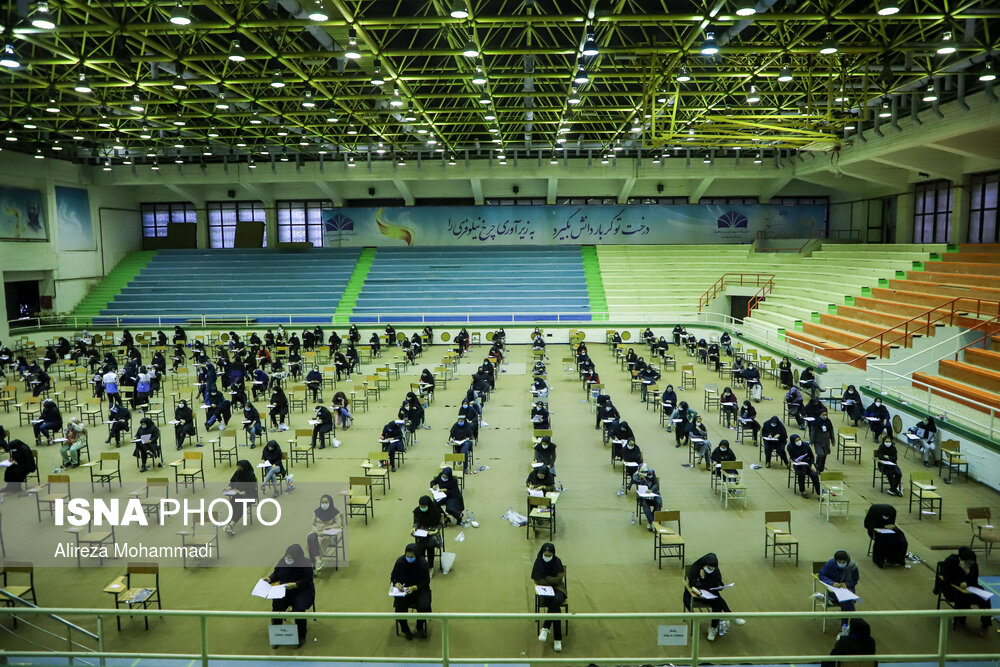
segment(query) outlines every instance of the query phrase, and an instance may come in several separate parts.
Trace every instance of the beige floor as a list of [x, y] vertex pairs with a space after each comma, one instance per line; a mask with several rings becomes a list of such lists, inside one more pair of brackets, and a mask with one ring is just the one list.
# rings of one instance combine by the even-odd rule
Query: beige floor
[[[837, 548], [847, 548], [860, 563], [862, 610], [921, 609], [934, 606], [931, 568], [879, 570], [865, 556], [868, 540], [860, 522], [871, 501], [895, 503], [912, 551], [932, 563], [947, 554], [932, 547], [968, 544], [965, 507], [988, 504], [1000, 516], [996, 493], [976, 483], [941, 484], [945, 520], [920, 520], [906, 512], [906, 502], [874, 491], [867, 456], [862, 465], [830, 462], [829, 468], [846, 472], [853, 502], [850, 517], [826, 521], [817, 514], [817, 500], [806, 500], [788, 491], [783, 467], [748, 471], [749, 507], [725, 510], [709, 489], [707, 472], [681, 467], [688, 457], [637, 399], [605, 346], [594, 344], [590, 350], [611, 396], [636, 433], [647, 460], [659, 473], [666, 509], [681, 509], [689, 562], [709, 551], [718, 553], [724, 578], [737, 583], [725, 596], [735, 611], [809, 610], [810, 561], [828, 559]], [[569, 605], [573, 612], [680, 612], [683, 573], [675, 560], [657, 570], [649, 532], [630, 523], [634, 498], [616, 496], [622, 473], [611, 468], [608, 450], [602, 446], [582, 390], [560, 367], [566, 348], [554, 345], [549, 352], [554, 438], [559, 448], [558, 472], [567, 489], [559, 503], [558, 553], [569, 569]], [[502, 375], [484, 416], [490, 426], [482, 432], [476, 460], [491, 468], [467, 480], [466, 501], [482, 527], [465, 529], [464, 543], [448, 542], [458, 556], [453, 572], [432, 581], [435, 611], [530, 612], [532, 591], [527, 578], [541, 539], [525, 540], [525, 532], [498, 518], [509, 507], [521, 508], [524, 502], [523, 482], [530, 464], [528, 378], [522, 374], [531, 352], [523, 345], [509, 351], [510, 372]], [[437, 470], [447, 432], [466, 384], [464, 378], [440, 392], [427, 417], [433, 429], [422, 432], [386, 496], [376, 496], [376, 519], [367, 527], [356, 520], [351, 527], [351, 567], [319, 575], [317, 602], [319, 611], [389, 611], [385, 592], [389, 571], [408, 539], [411, 510]], [[163, 595], [167, 608], [267, 610], [266, 602], [247, 595], [254, 579], [267, 573], [255, 568], [170, 569], [162, 574]], [[440, 654], [439, 635], [433, 625], [431, 642], [405, 642], [386, 621], [323, 621], [312, 623], [304, 654], [349, 656], [378, 655], [428, 657]], [[827, 652], [834, 643], [834, 626], [824, 635], [816, 620], [755, 620], [701, 650], [704, 656]], [[656, 620], [621, 622], [575, 620], [564, 645], [567, 662], [594, 656], [678, 656], [689, 649], [656, 646]], [[410, 382], [403, 378], [368, 412], [358, 414], [354, 429], [341, 435], [342, 448], [318, 452], [318, 465], [297, 474], [300, 480], [346, 480], [376, 443], [377, 431], [394, 413]], [[553, 658], [552, 647], [536, 641], [533, 623], [459, 622], [452, 628], [453, 656]], [[98, 569], [40, 569], [35, 575], [40, 603], [47, 606], [108, 607], [109, 597], [100, 590], [122, 567]], [[121, 634], [109, 631], [110, 650], [195, 650], [196, 625], [192, 621], [155, 619], [148, 633], [132, 620]], [[877, 619], [872, 624], [882, 652], [932, 651], [937, 627], [931, 620], [896, 621]], [[800, 565], [779, 561], [776, 568], [763, 558], [763, 511], [791, 509], [794, 529], [802, 548]], [[210, 623], [211, 650], [229, 653], [270, 653], [263, 621]], [[954, 647], [970, 651], [997, 652], [1000, 638], [978, 639], [952, 633]], [[702, 410], [702, 384], [719, 381], [698, 367], [699, 390], [680, 393], [696, 409]], [[758, 405], [761, 421], [780, 409], [780, 392], [769, 382], [765, 393], [775, 399]], [[4, 514], [35, 511], [30, 499], [13, 499], [3, 506]], [[719, 428], [714, 410], [706, 419], [714, 441], [733, 434]], [[432, 347], [419, 366], [434, 367], [445, 350]], [[756, 451], [745, 445], [734, 447], [747, 464], [758, 461]], [[984, 575], [1000, 573], [999, 558], [982, 567]], [[0, 647], [21, 646], [21, 641], [3, 633]], [[305, 427], [306, 415], [295, 414], [292, 426]], [[231, 473], [218, 469], [209, 475], [221, 480]], [[27, 428], [12, 428], [14, 436], [26, 437]], [[274, 559], [280, 557], [284, 545], [275, 545]], [[125, 479], [139, 477], [130, 466]], [[675, 372], [664, 379], [678, 385]], [[83, 482], [86, 472], [71, 473]], [[915, 467], [906, 460], [904, 474]]]

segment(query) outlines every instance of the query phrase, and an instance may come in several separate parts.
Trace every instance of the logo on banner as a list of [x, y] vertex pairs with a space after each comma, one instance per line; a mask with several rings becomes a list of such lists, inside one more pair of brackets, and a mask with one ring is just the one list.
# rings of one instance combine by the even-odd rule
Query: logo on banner
[[717, 225], [718, 229], [728, 230], [745, 229], [748, 227], [748, 220], [746, 216], [736, 211], [730, 211], [725, 213], [717, 219]]

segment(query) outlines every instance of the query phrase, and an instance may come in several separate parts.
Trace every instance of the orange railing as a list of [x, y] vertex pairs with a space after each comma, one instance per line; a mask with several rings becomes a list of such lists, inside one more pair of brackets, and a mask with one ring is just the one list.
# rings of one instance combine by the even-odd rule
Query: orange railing
[[[887, 358], [892, 346], [902, 343], [903, 347], [909, 347], [913, 335], [930, 334], [931, 327], [945, 321], [949, 325], [954, 325], [961, 316], [990, 316], [982, 325], [1000, 319], [1000, 301], [959, 297], [943, 302], [937, 306], [849, 347], [832, 347], [816, 345], [797, 339], [792, 335], [796, 345], [866, 371], [868, 357]], [[968, 304], [975, 303], [975, 311], [970, 307], [959, 306], [963, 303]]]
[[974, 327], [970, 328], [969, 331], [974, 331], [979, 329], [983, 329], [983, 335], [978, 338], [974, 341], [969, 343], [960, 349], [955, 353], [954, 360], [958, 362], [960, 357], [965, 350], [982, 345], [984, 349], [988, 349], [988, 341], [990, 337], [997, 334], [1000, 329], [1000, 314], [990, 319], [981, 322]]
[[774, 274], [758, 273], [725, 273], [700, 297], [699, 306], [699, 313], [729, 285], [748, 286], [755, 286], [759, 288], [750, 301], [748, 313], [757, 307], [764, 298], [774, 287]]

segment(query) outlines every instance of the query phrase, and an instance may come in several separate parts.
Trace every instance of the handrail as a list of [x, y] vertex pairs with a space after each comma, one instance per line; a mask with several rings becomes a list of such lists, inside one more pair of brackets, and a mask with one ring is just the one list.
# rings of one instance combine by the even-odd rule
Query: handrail
[[[272, 652], [243, 655], [209, 653], [208, 621], [234, 618], [264, 621], [270, 618], [320, 620], [369, 620], [424, 619], [440, 623], [440, 653], [434, 656], [416, 657], [405, 655], [381, 656], [338, 656], [294, 655], [282, 656], [282, 662], [321, 662], [326, 661], [437, 664], [447, 667], [452, 664], [567, 663], [567, 657], [527, 657], [519, 652], [523, 645], [510, 641], [505, 646], [518, 655], [485, 657], [472, 655], [453, 656], [451, 641], [452, 623], [462, 621], [518, 622], [542, 620], [583, 622], [590, 621], [647, 621], [691, 623], [690, 636], [680, 655], [669, 657], [669, 662], [692, 667], [710, 663], [734, 664], [757, 663], [794, 664], [823, 662], [829, 655], [701, 656], [702, 628], [713, 618], [734, 619], [737, 613], [683, 612], [570, 613], [564, 614], [467, 612], [463, 613], [325, 612], [287, 612], [210, 610], [53, 608], [22, 610], [28, 612], [117, 617], [126, 616], [176, 618], [194, 618], [198, 620], [200, 642], [190, 642], [198, 652], [173, 653], [127, 651], [86, 653], [88, 657], [162, 660], [177, 659], [196, 661], [206, 667], [213, 661], [265, 661], [274, 659]], [[793, 611], [749, 612], [738, 614], [752, 622], [759, 619], [812, 620], [864, 617], [930, 618], [937, 622], [937, 638], [927, 632], [928, 641], [937, 646], [934, 652], [837, 656], [839, 662], [934, 662], [940, 667], [946, 667], [948, 661], [994, 660], [995, 653], [961, 653], [949, 651], [951, 619], [958, 616], [978, 617], [995, 613], [992, 609], [917, 609], [911, 610], [868, 610], [864, 612], [820, 611]], [[586, 661], [596, 664], [661, 664], [665, 659], [661, 656], [587, 656]], [[80, 654], [70, 651], [42, 652], [6, 649], [3, 655], [29, 657], [73, 657]], [[9, 609], [0, 608], [0, 615], [11, 613]]]
[[985, 327], [985, 325], [994, 324], [992, 325], [1000, 324], [1000, 315], [985, 321], [968, 330], [974, 331], [984, 325], [984, 334], [956, 351], [954, 358], [955, 362], [959, 360], [959, 356], [966, 350], [975, 346], [979, 346], [982, 342], [984, 349], [988, 349], [986, 342], [989, 338], [997, 333], [997, 330]]
[[[773, 289], [775, 276], [774, 274], [765, 273], [733, 272], [725, 273], [710, 287], [702, 295], [699, 300], [699, 311], [704, 310], [714, 298], [720, 294], [728, 284], [736, 284], [743, 286], [755, 286], [763, 288]], [[745, 276], [754, 278], [754, 282], [744, 281]], [[737, 283], [730, 277], [739, 277], [739, 282]], [[761, 281], [764, 276], [768, 280]]]
[[[832, 358], [839, 354], [849, 358], [840, 360], [863, 370], [867, 370], [867, 357], [871, 354], [876, 354], [881, 358], [888, 355], [885, 351], [899, 340], [908, 341], [913, 334], [910, 330], [910, 324], [920, 321], [920, 327], [914, 331], [921, 329], [930, 332], [930, 327], [945, 319], [953, 326], [956, 316], [956, 305], [961, 301], [970, 302], [974, 300], [970, 297], [957, 297], [946, 301], [928, 310], [849, 347], [829, 347], [816, 345], [802, 341], [795, 341], [798, 345]], [[991, 319], [1000, 318], [1000, 301], [981, 299], [977, 298], [975, 315], [988, 314], [983, 308], [984, 304], [995, 304], [996, 312]], [[879, 344], [875, 350], [867, 352], [859, 348], [877, 340]], [[891, 334], [902, 327], [904, 332], [890, 340], [886, 339], [887, 335]], [[933, 320], [931, 316], [945, 309], [949, 310]], [[853, 357], [848, 355], [856, 351]]]
[[[100, 640], [99, 636], [52, 613], [48, 614], [48, 616], [52, 619], [60, 623], [68, 628], [79, 632], [94, 640]], [[0, 596], [23, 605], [28, 608], [40, 609], [39, 606], [11, 593], [0, 586]]]

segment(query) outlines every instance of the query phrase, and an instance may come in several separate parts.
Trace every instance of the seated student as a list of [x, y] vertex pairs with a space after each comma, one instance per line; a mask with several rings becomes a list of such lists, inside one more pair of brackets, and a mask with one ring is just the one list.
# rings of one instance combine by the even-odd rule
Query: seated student
[[635, 365], [639, 358], [634, 349], [630, 347], [627, 351], [625, 355], [626, 366], [628, 371], [633, 370]]
[[890, 504], [873, 504], [869, 509], [864, 520], [864, 526], [869, 536], [872, 540], [872, 559], [878, 567], [883, 568], [889, 565], [905, 566], [908, 549], [908, 542], [903, 532], [896, 524], [897, 509]]
[[[369, 339], [369, 344], [371, 348], [371, 352], [373, 357], [381, 357], [381, 341], [379, 336], [377, 332], [373, 332]], [[389, 344], [392, 345], [395, 341], [390, 341]]]
[[387, 346], [397, 346], [397, 337], [395, 328], [391, 324], [387, 324], [385, 328], [385, 333], [387, 341]]
[[4, 468], [4, 480], [6, 484], [0, 492], [15, 494], [20, 493], [26, 478], [38, 468], [31, 448], [21, 440], [13, 439], [5, 444], [4, 448], [13, 464]]
[[31, 377], [34, 378], [29, 381], [32, 386], [32, 394], [35, 398], [52, 389], [52, 384], [50, 375], [43, 370], [40, 369]]
[[437, 501], [447, 514], [443, 517], [445, 526], [450, 524], [449, 516], [454, 518], [456, 523], [461, 524], [464, 510], [464, 501], [461, 491], [450, 467], [444, 467], [437, 476], [432, 479], [429, 486], [433, 490], [445, 493], [445, 497]]
[[708, 343], [705, 338], [702, 338], [697, 341], [697, 356], [699, 361], [703, 363], [707, 362]]
[[665, 415], [668, 433], [673, 430], [673, 423], [671, 419], [675, 408], [677, 405], [677, 396], [672, 384], [668, 384], [661, 395], [661, 407]]
[[398, 412], [398, 418], [404, 420], [407, 429], [414, 435], [413, 442], [416, 443], [415, 431], [423, 425], [428, 428], [424, 423], [425, 417], [425, 411], [422, 404], [413, 392], [408, 392]]
[[247, 432], [251, 449], [255, 447], [257, 437], [263, 434], [264, 428], [260, 419], [260, 413], [252, 403], [248, 401], [243, 408], [243, 429]]
[[742, 371], [741, 375], [751, 393], [752, 399], [756, 402], [760, 402], [763, 397], [763, 388], [760, 376], [760, 372], [753, 363], [748, 363], [746, 369]]
[[[560, 613], [567, 598], [565, 589], [566, 583], [566, 572], [563, 563], [555, 554], [556, 550], [552, 543], [544, 543], [539, 550], [532, 568], [531, 579], [536, 586], [547, 586], [553, 588], [553, 595], [539, 596], [539, 601], [548, 613]], [[560, 653], [562, 649], [562, 621], [545, 620], [542, 625], [538, 638], [543, 643], [547, 641], [551, 628], [554, 639], [553, 650]]]
[[[163, 458], [159, 441], [159, 429], [149, 417], [142, 418], [134, 436], [135, 445], [133, 456], [141, 460], [140, 472], [147, 472], [152, 466], [148, 464], [150, 457], [157, 467], [163, 468]], [[161, 460], [156, 462], [157, 457]]]
[[805, 421], [802, 413], [804, 398], [801, 392], [794, 384], [788, 391], [785, 396], [785, 400], [789, 417], [794, 418], [800, 431], [805, 429]]
[[[315, 571], [320, 571], [323, 567], [322, 555], [333, 539], [332, 535], [326, 534], [330, 529], [343, 529], [341, 514], [335, 506], [332, 496], [325, 494], [320, 497], [319, 505], [314, 511], [311, 528], [307, 536], [307, 546], [309, 558], [313, 562]], [[343, 539], [342, 535], [339, 539]]]
[[829, 419], [825, 406], [819, 416], [810, 425], [812, 446], [816, 455], [816, 468], [819, 473], [824, 472], [826, 459], [831, 454], [834, 441], [834, 427]]
[[[249, 461], [241, 459], [237, 463], [236, 468], [225, 490], [236, 493], [225, 494], [224, 497], [232, 508], [232, 520], [222, 528], [229, 537], [235, 535], [235, 527], [240, 524], [243, 519], [246, 510], [253, 511], [252, 506], [259, 499], [257, 481], [253, 466]], [[238, 500], [248, 500], [252, 501], [249, 505], [244, 502], [235, 502]]]
[[718, 372], [720, 356], [720, 346], [716, 343], [711, 343], [707, 349], [707, 362], [709, 369], [714, 372]]
[[335, 355], [338, 351], [342, 344], [342, 338], [338, 335], [336, 331], [332, 331], [327, 341], [330, 356]]
[[720, 406], [722, 410], [724, 425], [728, 427], [732, 430], [735, 430], [734, 422], [736, 418], [739, 407], [739, 402], [731, 387], [726, 386], [720, 397]]
[[[957, 554], [950, 554], [941, 564], [941, 579], [936, 581], [934, 593], [940, 592], [957, 609], [969, 609], [973, 607], [980, 609], [988, 609], [992, 607], [991, 600], [986, 600], [966, 590], [970, 587], [982, 588], [979, 578], [979, 571], [976, 554], [970, 547], [959, 547]], [[992, 615], [982, 615], [980, 619], [979, 636], [987, 636], [992, 622]], [[966, 617], [955, 616], [952, 627], [966, 629]]]
[[682, 326], [678, 324], [673, 328], [672, 333], [673, 338], [675, 345], [681, 345], [682, 341], [686, 335], [686, 331]]
[[87, 431], [80, 417], [74, 416], [68, 422], [63, 432], [63, 437], [66, 441], [60, 446], [63, 466], [67, 468], [75, 468], [80, 466], [80, 458], [79, 451], [87, 445]]
[[556, 477], [547, 466], [543, 465], [538, 467], [533, 467], [526, 479], [526, 487], [531, 490], [538, 490], [546, 492], [552, 492], [556, 491]]
[[864, 419], [864, 413], [862, 399], [854, 384], [847, 387], [842, 396], [841, 401], [842, 410], [844, 411], [854, 427], [858, 427], [860, 420]]
[[551, 436], [543, 436], [538, 439], [534, 446], [534, 461], [543, 464], [549, 469], [552, 474], [556, 474], [555, 468], [556, 456], [556, 446], [551, 440]]
[[350, 345], [347, 349], [346, 355], [350, 372], [359, 371], [361, 366], [360, 356], [354, 345]]
[[702, 417], [695, 415], [693, 422], [689, 423], [687, 429], [689, 442], [694, 446], [695, 458], [694, 464], [696, 468], [700, 462], [704, 462], [706, 470], [711, 470], [712, 466], [711, 462], [712, 446], [706, 426], [703, 421]]
[[424, 368], [421, 373], [419, 383], [420, 396], [424, 397], [429, 395], [433, 395], [435, 387], [435, 382], [434, 375], [426, 368]]
[[[914, 446], [923, 454], [923, 467], [930, 467], [936, 464], [937, 457], [936, 455], [937, 433], [936, 423], [933, 417], [927, 416], [915, 426], [908, 429], [907, 433], [917, 437], [915, 439], [909, 438]], [[890, 428], [890, 438], [891, 436], [891, 426]]]
[[36, 447], [41, 445], [41, 438], [44, 434], [48, 445], [52, 444], [52, 432], [58, 433], [63, 427], [63, 421], [60, 409], [54, 400], [50, 399], [45, 399], [42, 403], [39, 419], [32, 425], [34, 433]]
[[807, 425], [811, 441], [815, 439], [817, 425], [817, 421], [821, 415], [827, 411], [826, 406], [821, 402], [817, 396], [812, 396], [802, 408], [800, 412]]
[[315, 346], [315, 338], [311, 330], [305, 329], [307, 330], [303, 330], [301, 340], [302, 344], [302, 348], [304, 351], [308, 351], [312, 350]]
[[598, 406], [596, 413], [595, 431], [603, 427], [610, 430], [611, 425], [617, 423], [620, 419], [620, 413], [611, 401], [610, 396], [599, 396], [597, 400]]
[[648, 326], [642, 334], [643, 339], [646, 344], [651, 346], [655, 345], [656, 341], [656, 336]]
[[149, 371], [146, 366], [141, 366], [136, 377], [136, 389], [133, 406], [145, 405], [148, 404], [150, 395], [152, 388], [152, 379]]
[[883, 404], [881, 398], [876, 398], [865, 411], [864, 416], [868, 422], [875, 442], [878, 442], [882, 433], [886, 432], [891, 439], [893, 436], [890, 415], [887, 409]]
[[622, 448], [629, 442], [634, 442], [636, 438], [635, 433], [626, 420], [621, 422], [612, 424], [608, 430], [614, 458], [620, 458]]
[[[835, 588], [844, 588], [854, 593], [860, 578], [858, 566], [845, 550], [838, 550], [835, 554], [820, 570], [817, 576], [822, 583]], [[842, 611], [853, 612], [856, 608], [855, 600], [838, 601], [832, 591], [827, 591], [827, 604], [831, 606], [838, 606]], [[849, 632], [848, 618], [843, 618], [840, 636], [846, 636]]]
[[810, 494], [805, 490], [805, 480], [808, 475], [812, 483], [815, 494], [820, 495], [819, 475], [815, 467], [815, 457], [808, 443], [804, 442], [798, 434], [793, 434], [789, 439], [787, 450], [787, 456], [790, 461], [795, 475], [799, 490], [803, 498], [809, 498]]
[[288, 430], [285, 420], [289, 411], [288, 399], [281, 386], [275, 386], [271, 394], [268, 406], [270, 419], [273, 427], [280, 431]]
[[646, 365], [638, 374], [638, 378], [642, 383], [640, 387], [640, 398], [644, 403], [647, 399], [648, 387], [651, 385], [656, 384], [661, 376], [659, 370], [650, 365]]
[[[442, 512], [440, 506], [432, 501], [430, 496], [424, 495], [419, 498], [418, 505], [412, 511], [413, 520], [411, 534], [415, 541], [417, 555], [425, 558], [428, 564], [430, 576], [433, 576], [435, 549], [444, 547], [441, 534], [442, 522]], [[418, 530], [427, 534], [415, 535]]]
[[120, 436], [122, 432], [127, 432], [130, 428], [130, 422], [131, 416], [127, 407], [119, 403], [111, 404], [108, 415], [109, 427], [109, 435], [104, 444], [109, 444], [114, 438], [116, 448], [120, 446]]
[[402, 426], [397, 420], [393, 420], [386, 423], [381, 431], [380, 438], [381, 448], [383, 452], [388, 453], [390, 462], [390, 471], [396, 472], [396, 453], [405, 451], [404, 446]]
[[659, 480], [654, 470], [644, 463], [632, 474], [629, 486], [646, 487], [644, 494], [657, 494], [653, 497], [638, 496], [638, 501], [648, 523], [647, 527], [650, 532], [654, 532], [653, 522], [653, 513], [662, 509], [662, 498], [660, 494]]
[[480, 407], [472, 394], [472, 390], [469, 390], [462, 402], [458, 411], [458, 416], [465, 416], [466, 420], [471, 426], [474, 440], [478, 440], [479, 428], [482, 416]]
[[[840, 634], [830, 655], [874, 655], [876, 651], [876, 642], [871, 636], [871, 630], [868, 622], [860, 618], [850, 618], [848, 622], [848, 629], [846, 634]], [[823, 661], [820, 667], [848, 667], [853, 663], [847, 662]]]
[[238, 406], [241, 410], [245, 408], [248, 400], [244, 381], [241, 379], [230, 384], [230, 402], [231, 406]]
[[811, 367], [807, 366], [800, 375], [799, 384], [800, 388], [809, 394], [811, 398], [817, 398], [822, 390]]
[[[488, 393], [490, 389], [490, 377], [483, 367], [479, 367], [475, 373], [471, 376], [470, 388], [476, 401], [482, 406], [488, 399]], [[544, 378], [536, 378], [536, 380], [540, 380], [544, 383]]]
[[726, 463], [732, 461], [737, 461], [736, 456], [730, 447], [728, 440], [722, 439], [717, 447], [711, 452], [711, 460], [714, 465], [714, 474], [720, 476], [723, 471], [730, 472], [726, 467]]
[[676, 443], [676, 448], [680, 448], [683, 444], [689, 444], [690, 433], [694, 422], [697, 416], [697, 412], [690, 408], [686, 401], [680, 401], [677, 409], [673, 414], [671, 418], [674, 428]]
[[537, 376], [544, 377], [547, 375], [545, 363], [541, 361], [536, 361], [531, 371], [531, 376]]
[[298, 353], [301, 347], [301, 342], [297, 334], [293, 332], [288, 340], [289, 353]]
[[270, 483], [275, 498], [279, 493], [279, 485], [277, 477], [285, 473], [283, 457], [283, 453], [276, 440], [270, 439], [262, 449], [261, 456], [261, 462], [271, 464], [265, 470], [263, 479], [260, 488], [262, 492], [266, 490], [266, 488]]
[[213, 387], [208, 396], [206, 402], [209, 406], [206, 410], [206, 417], [205, 426], [207, 430], [217, 426], [219, 431], [223, 431], [231, 418], [231, 404], [219, 390]]
[[261, 368], [257, 368], [251, 373], [252, 381], [252, 385], [251, 393], [254, 400], [257, 400], [261, 395], [266, 393], [270, 384], [270, 379], [266, 372]]
[[[727, 613], [732, 611], [722, 596], [724, 583], [718, 565], [718, 559], [715, 553], [708, 553], [697, 560], [690, 566], [685, 578], [685, 589], [683, 597], [683, 607], [685, 611], [692, 611], [691, 601], [696, 598], [715, 612]], [[711, 620], [708, 636], [708, 641], [713, 641], [718, 637], [720, 620], [716, 618]], [[745, 620], [741, 618], [733, 618], [730, 623], [740, 626], [745, 625]], [[702, 595], [704, 590], [714, 594], [713, 598], [706, 598]]]
[[174, 413], [174, 421], [177, 422], [174, 426], [176, 446], [176, 450], [182, 450], [184, 439], [188, 437], [196, 438], [196, 429], [193, 412], [185, 399], [181, 399], [175, 408]]
[[731, 337], [728, 332], [723, 332], [720, 338], [719, 343], [722, 349], [727, 356], [733, 356], [733, 350]]
[[[278, 561], [273, 570], [264, 580], [273, 585], [283, 584], [286, 590], [285, 597], [272, 599], [272, 612], [292, 611], [297, 612], [306, 612], [315, 604], [315, 591], [312, 565], [303, 552], [300, 544], [292, 544], [286, 549], [283, 557]], [[305, 642], [307, 631], [307, 619], [298, 617], [295, 621], [298, 632], [298, 647], [301, 648]], [[271, 625], [283, 625], [284, 618], [272, 618]], [[276, 644], [271, 648], [278, 648]]]
[[545, 406], [540, 400], [534, 403], [531, 412], [530, 417], [534, 429], [547, 430], [551, 428], [549, 413]]
[[312, 392], [313, 402], [319, 402], [319, 394], [322, 389], [323, 376], [318, 367], [313, 366], [307, 374], [304, 383], [308, 389]]
[[743, 429], [750, 429], [751, 433], [751, 441], [753, 445], [758, 445], [758, 438], [761, 426], [756, 419], [757, 413], [755, 409], [749, 400], [744, 400], [739, 412], [738, 421], [740, 425]]
[[538, 399], [545, 401], [548, 396], [548, 387], [544, 379], [540, 377], [535, 377], [532, 383], [532, 387], [529, 392]]
[[[398, 613], [406, 613], [413, 609], [422, 613], [431, 613], [430, 569], [427, 562], [418, 555], [418, 546], [414, 543], [406, 545], [403, 556], [397, 558], [390, 575], [390, 587], [401, 592], [405, 595], [392, 597], [394, 610]], [[418, 619], [416, 625], [416, 636], [422, 640], [428, 637], [426, 619]], [[398, 619], [396, 622], [407, 640], [412, 640], [414, 636], [406, 619]]]
[[336, 425], [348, 431], [352, 423], [352, 416], [349, 409], [349, 400], [345, 393], [341, 391], [334, 395], [331, 406], [336, 419]]
[[888, 493], [899, 497], [903, 496], [900, 486], [902, 478], [902, 473], [898, 464], [898, 454], [893, 440], [887, 437], [883, 437], [881, 444], [876, 450], [874, 455], [877, 460], [876, 464], [879, 470], [885, 475], [890, 487]]
[[334, 427], [333, 416], [329, 409], [323, 406], [317, 405], [314, 411], [314, 421], [318, 422], [313, 429], [311, 441], [311, 447], [315, 448], [317, 439], [321, 439], [319, 449], [324, 449], [326, 445], [324, 436], [333, 431]]
[[186, 342], [187, 338], [186, 334], [183, 328], [178, 325], [174, 327], [174, 334], [172, 340], [173, 344], [175, 345]]
[[455, 454], [461, 454], [465, 455], [465, 463], [463, 467], [463, 472], [468, 474], [468, 455], [474, 444], [474, 430], [464, 414], [459, 414], [455, 423], [451, 428], [449, 434], [449, 441], [453, 448]]
[[660, 336], [655, 345], [655, 354], [662, 359], [668, 356], [669, 348], [669, 343], [664, 336]]
[[337, 351], [334, 355], [334, 363], [336, 375], [336, 379], [339, 380], [349, 376], [351, 371], [351, 365], [344, 353]]
[[772, 454], [776, 452], [780, 460], [788, 467], [789, 463], [785, 450], [788, 439], [786, 428], [779, 418], [775, 415], [762, 426], [760, 434], [765, 448], [765, 453], [766, 467], [770, 469]]
[[[634, 439], [629, 439], [620, 449], [620, 453], [621, 459], [627, 470], [636, 470], [643, 465], [643, 457], [641, 449], [636, 444]], [[626, 425], [626, 422], [621, 423]], [[632, 486], [629, 483], [629, 488]]]
[[792, 365], [788, 357], [784, 357], [778, 366], [779, 376], [779, 382], [782, 388], [789, 389], [793, 385], [794, 381]]

